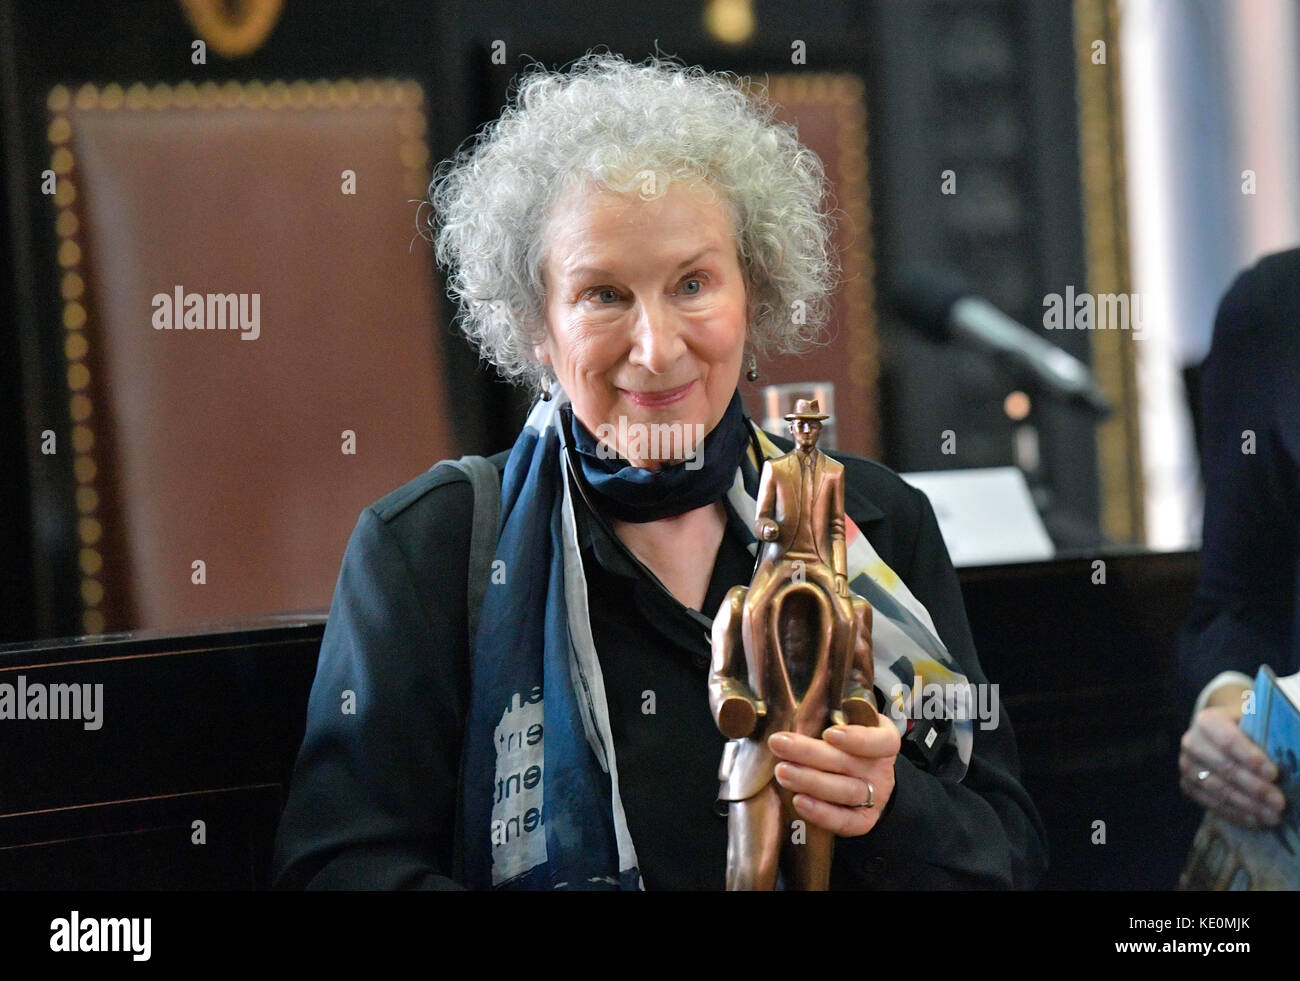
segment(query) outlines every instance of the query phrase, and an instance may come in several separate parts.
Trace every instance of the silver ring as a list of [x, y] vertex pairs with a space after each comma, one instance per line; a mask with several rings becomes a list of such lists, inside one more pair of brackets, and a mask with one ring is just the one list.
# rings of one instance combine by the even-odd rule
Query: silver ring
[[868, 790], [868, 797], [867, 801], [861, 804], [855, 805], [855, 808], [872, 808], [875, 806], [874, 795], [874, 787], [870, 781], [863, 781], [867, 784]]
[[1211, 770], [1207, 769], [1203, 769], [1198, 771], [1195, 778], [1200, 782], [1204, 782], [1211, 774]]

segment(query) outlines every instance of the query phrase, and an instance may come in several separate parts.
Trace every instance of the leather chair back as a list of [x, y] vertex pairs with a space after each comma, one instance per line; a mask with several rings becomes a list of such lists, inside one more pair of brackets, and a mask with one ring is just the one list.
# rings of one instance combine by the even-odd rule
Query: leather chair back
[[[349, 532], [362, 508], [442, 458], [457, 455], [443, 375], [439, 290], [429, 245], [417, 237], [417, 202], [424, 197], [428, 172], [423, 95], [414, 82], [318, 82], [56, 90], [50, 95], [52, 162], [60, 183], [55, 196], [80, 540], [86, 631], [176, 626], [328, 607]], [[240, 309], [257, 328], [231, 323]]]

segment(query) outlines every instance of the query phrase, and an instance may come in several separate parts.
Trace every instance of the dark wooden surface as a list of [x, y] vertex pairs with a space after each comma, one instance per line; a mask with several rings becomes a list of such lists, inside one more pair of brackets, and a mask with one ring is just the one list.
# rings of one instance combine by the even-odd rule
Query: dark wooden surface
[[[1047, 824], [1051, 863], [1043, 888], [1173, 889], [1200, 816], [1177, 787], [1178, 741], [1189, 720], [1191, 706], [1175, 704], [1174, 640], [1189, 611], [1197, 579], [1196, 552], [1159, 554], [1114, 554], [1023, 565], [965, 570], [960, 578], [968, 616], [983, 666], [999, 691], [1017, 737], [1025, 783]], [[1105, 562], [1105, 583], [1093, 583], [1095, 561]]]
[[[304, 724], [307, 700], [323, 629], [323, 618], [294, 618], [183, 637], [129, 635], [0, 648], [0, 683], [85, 684], [103, 684], [101, 727], [90, 732], [77, 720], [0, 720], [4, 751], [0, 756], [0, 887], [14, 889], [251, 889], [268, 887], [272, 840]], [[206, 843], [194, 844], [194, 821], [202, 821]]]

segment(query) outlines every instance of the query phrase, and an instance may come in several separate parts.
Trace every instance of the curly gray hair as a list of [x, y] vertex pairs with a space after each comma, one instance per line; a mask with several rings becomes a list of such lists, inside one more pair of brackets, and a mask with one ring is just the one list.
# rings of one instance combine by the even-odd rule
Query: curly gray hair
[[447, 289], [458, 305], [457, 325], [506, 379], [541, 389], [546, 377], [532, 350], [545, 337], [543, 264], [545, 222], [558, 199], [575, 183], [595, 182], [621, 192], [646, 183], [665, 191], [670, 180], [704, 180], [721, 192], [751, 292], [750, 342], [759, 354], [800, 352], [821, 341], [839, 268], [832, 244], [833, 222], [823, 205], [829, 189], [821, 159], [800, 143], [793, 127], [774, 121], [772, 104], [731, 73], [711, 73], [654, 55], [635, 65], [615, 53], [588, 53], [573, 64], [568, 75], [536, 65], [519, 78], [514, 102], [435, 170], [429, 191], [436, 260], [448, 272]]

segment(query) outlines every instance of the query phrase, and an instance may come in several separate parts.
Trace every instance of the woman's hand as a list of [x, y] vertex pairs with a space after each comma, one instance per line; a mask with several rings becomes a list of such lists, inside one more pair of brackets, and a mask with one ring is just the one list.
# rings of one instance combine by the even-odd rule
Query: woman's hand
[[[857, 725], [834, 726], [826, 730], [820, 739], [789, 732], [774, 733], [767, 744], [781, 761], [776, 766], [776, 777], [781, 786], [794, 793], [794, 805], [799, 814], [812, 823], [843, 837], [861, 836], [872, 830], [890, 799], [895, 785], [894, 765], [901, 743], [896, 726], [882, 714], [873, 728]], [[873, 807], [862, 807], [870, 798]]]
[[1247, 827], [1273, 826], [1279, 823], [1286, 798], [1274, 783], [1278, 775], [1277, 769], [1267, 756], [1239, 727], [1240, 711], [1219, 705], [1202, 709], [1182, 738], [1179, 765], [1182, 791], [1196, 803], [1230, 820]]

